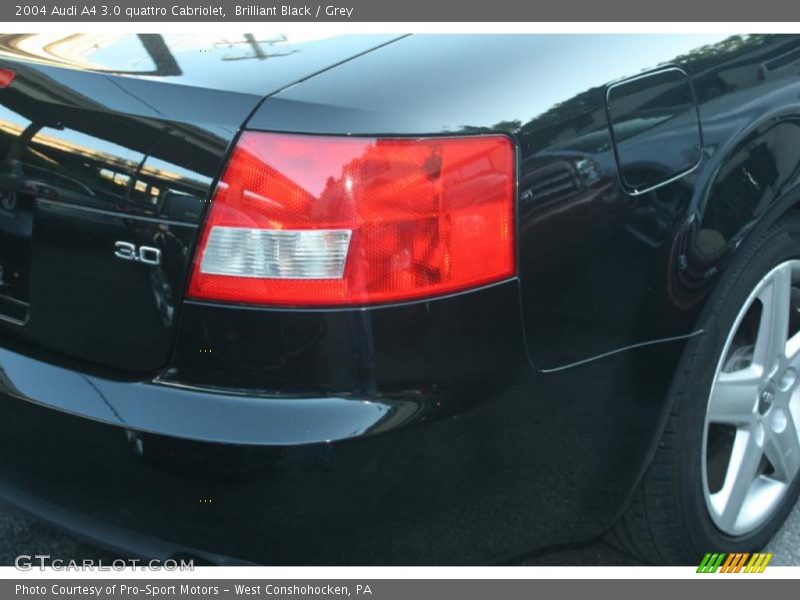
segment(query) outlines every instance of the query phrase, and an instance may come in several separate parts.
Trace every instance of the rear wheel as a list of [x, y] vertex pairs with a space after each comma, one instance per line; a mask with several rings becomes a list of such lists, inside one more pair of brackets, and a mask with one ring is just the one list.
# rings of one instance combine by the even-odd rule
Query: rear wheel
[[800, 271], [800, 219], [790, 215], [772, 227], [741, 252], [710, 300], [703, 323], [703, 334], [689, 342], [672, 388], [672, 408], [658, 451], [630, 508], [609, 534], [613, 542], [655, 564], [697, 564], [706, 552], [750, 552], [760, 549], [775, 534], [796, 501], [800, 487]]

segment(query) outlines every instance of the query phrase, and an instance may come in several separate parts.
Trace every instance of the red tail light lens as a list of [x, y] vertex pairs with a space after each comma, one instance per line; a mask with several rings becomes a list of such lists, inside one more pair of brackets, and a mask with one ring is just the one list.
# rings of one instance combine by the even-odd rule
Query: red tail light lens
[[219, 183], [200, 242], [189, 289], [192, 298], [276, 305], [308, 306], [349, 305], [401, 301], [451, 293], [506, 279], [514, 274], [514, 154], [510, 141], [504, 136], [409, 139], [351, 138], [248, 132], [242, 136]]
[[0, 68], [0, 89], [8, 88], [14, 80], [16, 76], [16, 72], [10, 69], [6, 68]]

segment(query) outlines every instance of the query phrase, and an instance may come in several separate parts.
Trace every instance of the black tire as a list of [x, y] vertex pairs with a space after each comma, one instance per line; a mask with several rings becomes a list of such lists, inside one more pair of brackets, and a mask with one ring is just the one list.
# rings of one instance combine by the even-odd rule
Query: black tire
[[800, 257], [800, 214], [788, 214], [740, 249], [710, 298], [701, 319], [702, 333], [688, 342], [670, 391], [670, 413], [654, 458], [629, 508], [607, 535], [612, 544], [653, 564], [698, 565], [706, 552], [753, 552], [762, 548], [776, 533], [792, 509], [800, 492], [800, 477], [795, 477], [784, 498], [767, 521], [749, 534], [732, 538], [716, 527], [706, 507], [701, 467], [702, 444], [707, 404], [718, 362], [736, 318], [751, 292], [762, 278], [781, 262]]

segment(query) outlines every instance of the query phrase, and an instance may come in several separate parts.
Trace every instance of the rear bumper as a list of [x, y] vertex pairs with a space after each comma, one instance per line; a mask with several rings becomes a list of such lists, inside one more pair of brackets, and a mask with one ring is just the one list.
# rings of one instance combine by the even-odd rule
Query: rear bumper
[[253, 391], [218, 390], [152, 381], [119, 381], [79, 372], [46, 363], [0, 348], [0, 360], [5, 376], [0, 381], [0, 393], [96, 421], [137, 431], [199, 441], [246, 445], [291, 445], [337, 441], [396, 428], [425, 416], [426, 398], [410, 391], [405, 399], [401, 394], [386, 399], [376, 395], [365, 400], [352, 396], [314, 397], [256, 396]]
[[0, 393], [94, 421], [146, 433], [201, 442], [282, 447], [342, 441], [392, 431], [416, 422], [462, 413], [472, 405], [486, 401], [485, 394], [502, 387], [505, 379], [526, 373], [529, 368], [522, 338], [516, 282], [509, 282], [474, 292], [431, 302], [366, 310], [306, 311], [253, 309], [185, 302], [172, 361], [161, 373], [146, 378], [88, 371], [76, 365], [26, 353], [24, 348], [0, 348]]
[[[474, 294], [423, 305], [372, 311], [369, 328], [363, 328], [364, 315], [330, 313], [303, 359], [309, 370], [300, 370], [294, 350], [282, 358], [260, 357], [277, 365], [269, 374], [276, 389], [258, 395], [245, 385], [265, 369], [256, 365], [225, 392], [210, 390], [200, 380], [215, 373], [198, 367], [208, 353], [191, 352], [191, 342], [179, 340], [175, 363], [156, 381], [121, 381], [56, 366], [7, 350], [0, 351], [3, 393], [0, 397], [0, 494], [36, 514], [113, 547], [139, 555], [191, 554], [213, 562], [254, 562], [268, 564], [462, 564], [494, 562], [552, 544], [584, 540], [601, 532], [619, 514], [650, 459], [665, 416], [665, 392], [683, 343], [672, 342], [626, 351], [555, 373], [542, 373], [529, 366], [520, 332], [516, 284], [508, 284]], [[285, 340], [297, 338], [296, 314], [272, 315]], [[327, 384], [289, 390], [290, 380], [303, 384], [307, 376]], [[359, 363], [324, 376], [327, 365], [349, 360]], [[204, 307], [185, 307], [184, 319], [194, 319]], [[222, 362], [233, 347], [216, 354]], [[178, 380], [190, 372], [196, 381]]]

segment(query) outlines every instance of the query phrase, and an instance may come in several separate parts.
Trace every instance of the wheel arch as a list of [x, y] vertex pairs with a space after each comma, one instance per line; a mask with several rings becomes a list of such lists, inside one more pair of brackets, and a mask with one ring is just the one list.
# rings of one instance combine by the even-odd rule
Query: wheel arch
[[[691, 214], [698, 220], [700, 232], [707, 228], [714, 228], [724, 237], [725, 245], [721, 255], [733, 254], [749, 240], [781, 218], [787, 211], [800, 208], [800, 103], [770, 111], [732, 133], [726, 142], [717, 148], [709, 147], [704, 148], [708, 163], [703, 171], [708, 175], [698, 177], [695, 209]], [[740, 182], [740, 193], [733, 197], [731, 193]]]
[[[675, 375], [680, 374], [685, 367], [685, 353], [695, 337], [703, 335], [711, 297], [725, 280], [724, 273], [737, 256], [744, 252], [756, 239], [787, 214], [800, 214], [800, 103], [767, 113], [745, 125], [709, 156], [707, 147], [703, 168], [698, 171], [694, 206], [690, 208], [683, 230], [675, 237], [675, 247], [684, 243], [679, 238], [693, 237], [689, 245], [697, 248], [699, 235], [710, 204], [716, 203], [713, 207], [729, 218], [729, 223], [733, 224], [724, 249], [713, 261], [705, 261], [703, 267], [710, 276], [703, 290], [693, 325], [688, 331], [691, 336], [674, 342], [682, 346], [675, 359]], [[785, 170], [781, 174], [786, 183], [769, 201], [754, 207], [750, 214], [743, 214], [725, 203], [724, 196], [713, 197], [714, 189], [728, 173], [736, 168], [740, 149], [767, 143], [769, 131], [778, 124], [791, 121], [797, 123], [798, 160], [792, 165], [783, 165]], [[655, 427], [651, 445], [629, 496], [620, 507], [617, 519], [623, 515], [634, 500], [642, 480], [653, 462], [674, 406], [675, 393], [674, 381], [668, 393], [659, 422]], [[675, 272], [681, 268], [673, 263], [670, 287], [674, 289], [677, 279]]]

